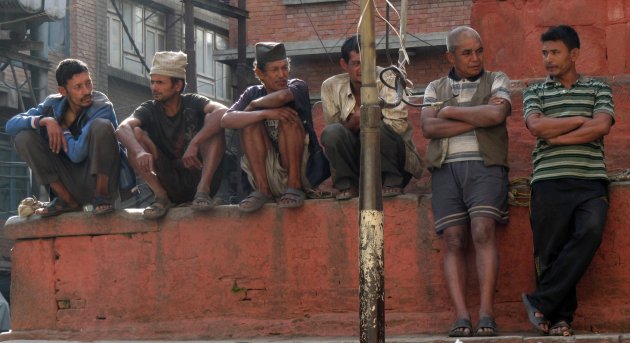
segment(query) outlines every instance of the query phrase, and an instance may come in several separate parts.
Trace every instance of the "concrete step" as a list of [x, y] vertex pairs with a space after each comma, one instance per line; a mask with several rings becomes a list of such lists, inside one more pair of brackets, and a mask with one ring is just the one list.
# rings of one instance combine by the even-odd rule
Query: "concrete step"
[[[450, 338], [442, 335], [410, 335], [385, 337], [385, 341], [389, 343], [457, 343], [458, 341], [462, 343], [468, 342], [487, 343], [562, 343], [566, 342], [593, 343], [630, 343], [630, 333], [607, 333], [603, 334], [583, 333], [579, 333], [574, 336], [566, 337], [537, 336], [526, 333], [508, 333], [500, 336], [493, 337]], [[167, 342], [206, 343], [358, 343], [360, 339], [351, 337], [296, 337], [292, 338], [272, 337], [266, 338], [222, 340], [205, 340], [175, 341], [169, 340]], [[20, 343], [39, 342], [53, 343], [78, 342], [83, 341], [63, 340], [35, 340], [23, 339], [10, 333], [5, 333], [0, 336], [0, 341]], [[94, 343], [113, 343], [117, 342], [126, 343], [162, 343], [168, 340], [95, 340]]]

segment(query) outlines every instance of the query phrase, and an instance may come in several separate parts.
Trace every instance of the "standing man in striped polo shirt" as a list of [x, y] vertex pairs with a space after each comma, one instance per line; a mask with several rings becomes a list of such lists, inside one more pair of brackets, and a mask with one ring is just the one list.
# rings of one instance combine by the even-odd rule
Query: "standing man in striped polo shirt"
[[484, 71], [482, 41], [478, 33], [470, 27], [462, 26], [454, 29], [447, 35], [447, 58], [453, 67], [448, 75], [430, 83], [425, 91], [424, 104], [434, 104], [447, 100], [443, 105], [424, 107], [422, 111], [422, 127], [424, 138], [430, 138], [427, 153], [427, 160], [432, 176], [432, 206], [436, 232], [442, 236], [445, 245], [444, 260], [444, 270], [447, 287], [456, 312], [456, 320], [448, 334], [455, 337], [473, 336], [473, 330], [466, 302], [467, 247], [471, 242], [474, 246], [480, 293], [479, 321], [474, 334], [478, 336], [492, 336], [497, 334], [497, 328], [494, 318], [493, 308], [498, 269], [498, 254], [495, 238], [496, 223], [506, 223], [508, 218], [507, 192], [508, 188], [507, 168], [508, 136], [505, 121], [511, 110], [508, 76], [501, 72]]
[[604, 158], [603, 137], [607, 135], [614, 122], [614, 108], [611, 89], [606, 83], [579, 75], [575, 69], [580, 50], [579, 36], [573, 28], [562, 25], [551, 28], [541, 36], [543, 62], [548, 74], [545, 82], [530, 86], [524, 93], [524, 115], [527, 127], [538, 140], [532, 155], [533, 171], [531, 197], [531, 215], [536, 273], [536, 289], [531, 293], [522, 296], [530, 321], [539, 332], [554, 335], [567, 336], [572, 334], [571, 324], [577, 307], [576, 285], [587, 269], [601, 242], [608, 209], [608, 182]]

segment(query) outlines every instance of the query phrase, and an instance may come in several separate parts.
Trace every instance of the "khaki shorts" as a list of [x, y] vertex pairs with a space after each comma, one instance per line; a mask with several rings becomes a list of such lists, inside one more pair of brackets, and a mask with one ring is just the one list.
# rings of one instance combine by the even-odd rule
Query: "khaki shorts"
[[[288, 173], [286, 169], [282, 167], [279, 153], [275, 148], [271, 147], [267, 152], [265, 163], [267, 178], [271, 192], [274, 197], [280, 197], [286, 190], [288, 186]], [[302, 157], [302, 164], [301, 168], [302, 180], [302, 187], [305, 191], [311, 189], [312, 187], [306, 176], [306, 168], [309, 157], [308, 144], [308, 138], [307, 138], [304, 145], [304, 149]], [[249, 162], [245, 156], [243, 156], [241, 162], [241, 167], [248, 176], [248, 180], [254, 189], [258, 189], [253, 176]]]

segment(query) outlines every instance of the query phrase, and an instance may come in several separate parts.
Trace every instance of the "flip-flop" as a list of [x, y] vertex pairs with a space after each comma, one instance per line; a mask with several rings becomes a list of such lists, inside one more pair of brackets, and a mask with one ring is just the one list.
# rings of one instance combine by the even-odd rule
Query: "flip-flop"
[[383, 186], [382, 189], [382, 197], [394, 197], [402, 194], [403, 191], [401, 187], [395, 186]]
[[[451, 337], [470, 337], [473, 333], [472, 328], [472, 324], [470, 320], [466, 318], [458, 318], [454, 323], [449, 331], [448, 336]], [[465, 330], [468, 329], [468, 332]]]
[[110, 196], [106, 195], [95, 195], [93, 199], [93, 208], [92, 213], [97, 216], [106, 214], [114, 212], [115, 209]]
[[271, 197], [270, 197], [259, 191], [253, 191], [244, 199], [239, 203], [239, 210], [248, 213], [254, 212], [262, 208], [264, 204], [272, 201]]
[[71, 212], [77, 212], [82, 210], [82, 206], [78, 205], [74, 207], [69, 206], [69, 204], [64, 201], [60, 198], [57, 197], [47, 204], [44, 208], [47, 211], [43, 213], [37, 213], [43, 218], [57, 216], [64, 213]]
[[332, 198], [334, 197], [332, 192], [331, 191], [319, 189], [319, 187], [315, 187], [314, 189], [307, 189], [305, 192], [308, 199], [327, 199]]
[[278, 206], [282, 208], [295, 208], [303, 206], [306, 196], [305, 192], [299, 189], [289, 187], [281, 197], [278, 201]]
[[549, 332], [544, 330], [540, 328], [540, 325], [545, 324], [549, 327], [549, 321], [543, 316], [539, 317], [534, 314], [537, 312], [542, 314], [543, 313], [533, 306], [529, 300], [528, 295], [524, 293], [520, 296], [522, 297], [522, 301], [524, 305], [530, 322], [534, 327], [540, 334], [548, 334]]
[[[475, 336], [486, 337], [496, 336], [498, 333], [497, 329], [497, 325], [494, 318], [488, 316], [480, 317], [475, 334]], [[482, 330], [486, 328], [488, 330]]]
[[193, 210], [200, 211], [206, 211], [212, 209], [214, 205], [212, 201], [212, 199], [208, 193], [202, 192], [197, 192], [194, 197], [191, 206]]
[[[549, 335], [554, 336], [562, 336], [566, 337], [571, 336], [574, 334], [574, 330], [572, 329], [570, 324], [566, 321], [564, 320], [560, 320], [551, 326], [549, 331]], [[563, 328], [567, 328], [564, 331]]]
[[175, 206], [175, 204], [171, 202], [168, 198], [164, 199], [165, 198], [155, 198], [154, 202], [144, 209], [143, 214], [143, 218], [148, 219], [157, 219], [165, 216], [169, 209]]
[[358, 191], [356, 188], [352, 187], [347, 189], [341, 190], [339, 192], [336, 196], [336, 200], [340, 201], [347, 200], [351, 199], [358, 196]]

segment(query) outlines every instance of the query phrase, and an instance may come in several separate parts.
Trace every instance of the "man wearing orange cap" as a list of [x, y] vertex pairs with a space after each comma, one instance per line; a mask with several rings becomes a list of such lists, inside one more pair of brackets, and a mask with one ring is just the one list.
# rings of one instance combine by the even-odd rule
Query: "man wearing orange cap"
[[155, 201], [143, 211], [144, 218], [153, 219], [163, 217], [171, 206], [192, 201], [192, 208], [196, 210], [209, 210], [213, 205], [211, 197], [217, 192], [222, 177], [218, 173], [225, 149], [224, 131], [220, 126], [220, 120], [227, 107], [198, 94], [182, 94], [185, 84], [187, 57], [183, 52], [162, 51], [155, 54], [151, 71], [151, 89], [154, 99], [141, 104], [132, 115], [123, 121], [117, 131], [117, 137], [127, 148], [131, 164], [137, 173], [144, 179], [155, 195]]
[[283, 43], [265, 42], [256, 44], [256, 59], [254, 63], [254, 72], [263, 85], [252, 86], [245, 90], [238, 101], [226, 112], [221, 121], [224, 128], [241, 129], [241, 142], [244, 154], [241, 165], [254, 189], [239, 205], [239, 209], [245, 212], [254, 212], [276, 197], [280, 207], [293, 208], [302, 206], [305, 198], [305, 190], [314, 187], [326, 177], [326, 171], [319, 170], [315, 165], [328, 167], [327, 163], [315, 163], [316, 152], [321, 149], [313, 129], [310, 99], [306, 83], [298, 79], [289, 79], [290, 61], [287, 57]]

